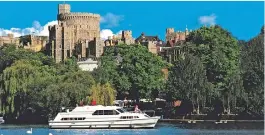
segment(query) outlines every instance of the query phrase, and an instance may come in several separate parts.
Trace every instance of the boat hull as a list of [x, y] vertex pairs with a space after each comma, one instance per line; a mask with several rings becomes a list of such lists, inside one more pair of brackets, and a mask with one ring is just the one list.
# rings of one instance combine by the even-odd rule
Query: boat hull
[[1, 118], [0, 116], [0, 124], [3, 124], [5, 121], [2, 116]]
[[77, 129], [81, 128], [86, 129], [95, 129], [114, 128], [112, 129], [121, 128], [154, 128], [157, 122], [160, 117], [151, 117], [148, 119], [143, 119], [125, 120], [111, 120], [105, 121], [107, 120], [97, 121], [86, 121], [88, 120], [80, 121], [66, 121], [68, 122], [62, 121], [50, 121], [49, 124], [49, 128], [54, 129]]

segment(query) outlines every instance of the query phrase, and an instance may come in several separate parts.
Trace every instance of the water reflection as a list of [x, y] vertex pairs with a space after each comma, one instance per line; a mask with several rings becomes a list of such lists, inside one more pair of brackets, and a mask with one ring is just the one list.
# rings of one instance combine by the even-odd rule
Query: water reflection
[[[26, 131], [30, 129], [31, 128], [33, 128], [33, 132], [32, 135], [49, 135], [47, 134], [51, 133], [54, 135], [177, 135], [175, 134], [183, 135], [181, 134], [188, 135], [263, 135], [264, 133], [263, 128], [255, 129], [245, 129], [243, 125], [242, 127], [244, 128], [238, 129], [239, 128], [232, 129], [228, 127], [225, 129], [223, 125], [218, 125], [207, 123], [209, 124], [196, 124], [192, 125], [178, 124], [172, 124], [160, 123], [153, 129], [50, 129], [49, 130], [47, 126], [38, 125], [40, 126], [32, 125], [19, 126], [17, 125], [0, 125], [0, 134], [7, 135], [26, 135]], [[260, 124], [260, 126], [263, 125], [264, 124]], [[240, 127], [239, 125], [236, 126]]]

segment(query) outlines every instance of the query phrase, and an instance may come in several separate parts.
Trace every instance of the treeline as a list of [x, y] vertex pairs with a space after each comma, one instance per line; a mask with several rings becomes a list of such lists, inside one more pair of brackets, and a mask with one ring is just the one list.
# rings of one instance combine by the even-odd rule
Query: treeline
[[2, 47], [0, 50], [0, 98], [1, 96], [0, 105], [0, 113], [4, 114], [6, 121], [12, 123], [17, 122], [28, 123], [26, 122], [35, 123], [40, 122], [42, 123], [47, 122], [48, 119], [55, 116], [60, 111], [61, 107], [73, 107], [81, 102], [86, 104], [90, 103], [93, 99], [97, 99], [97, 103], [106, 105], [110, 105], [114, 100], [116, 93], [115, 89], [108, 82], [101, 84], [97, 83], [92, 75], [88, 72], [80, 71], [76, 63], [76, 59], [74, 58], [67, 60], [63, 63], [56, 64], [53, 59], [46, 56], [42, 53], [36, 53], [20, 48], [16, 49], [16, 45], [8, 45]]
[[[64, 62], [56, 64], [54, 60], [40, 52], [36, 53], [9, 45], [0, 48], [0, 113], [2, 113], [11, 121], [22, 121], [24, 124], [26, 121], [43, 120], [44, 123], [50, 118], [55, 116], [62, 107], [73, 107], [80, 103], [88, 104], [95, 98], [98, 104], [108, 105], [112, 104], [114, 99], [134, 99], [143, 98], [152, 99], [157, 98], [159, 94], [164, 93], [165, 97], [168, 101], [182, 100], [191, 102], [194, 113], [205, 113], [213, 111], [217, 103], [224, 108], [219, 112], [231, 113], [248, 112], [252, 115], [263, 115], [264, 95], [264, 70], [263, 72], [264, 60], [263, 48], [264, 42], [264, 35], [263, 28], [261, 33], [256, 37], [247, 42], [241, 41], [237, 41], [229, 32], [218, 26], [212, 26], [210, 27], [203, 27], [190, 33], [185, 45], [189, 46], [189, 51], [184, 53], [175, 63], [171, 64], [164, 61], [161, 57], [149, 52], [147, 48], [141, 45], [121, 45], [106, 48], [103, 55], [100, 59], [99, 67], [92, 72], [79, 71], [75, 58], [68, 59]], [[161, 70], [166, 68], [169, 68], [169, 77], [165, 80], [165, 74]]]
[[263, 54], [264, 46], [264, 26], [259, 35], [247, 42], [241, 41], [237, 41], [229, 32], [218, 26], [212, 26], [210, 27], [202, 27], [190, 34], [187, 40], [186, 45], [190, 46], [188, 54], [187, 52], [184, 58], [181, 57], [171, 68], [166, 89], [168, 98], [173, 100], [177, 99], [191, 101], [193, 108], [193, 113], [208, 113], [215, 110], [218, 103], [220, 109], [218, 113], [224, 113], [228, 114], [233, 113], [247, 113], [251, 116], [259, 117], [263, 117], [264, 113], [264, 52]]

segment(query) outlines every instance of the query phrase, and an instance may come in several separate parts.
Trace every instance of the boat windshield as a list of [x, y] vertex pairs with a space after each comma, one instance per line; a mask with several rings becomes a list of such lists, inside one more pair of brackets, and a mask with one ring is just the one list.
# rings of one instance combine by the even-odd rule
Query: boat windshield
[[126, 111], [126, 110], [122, 108], [118, 109], [117, 110], [121, 113], [127, 112]]

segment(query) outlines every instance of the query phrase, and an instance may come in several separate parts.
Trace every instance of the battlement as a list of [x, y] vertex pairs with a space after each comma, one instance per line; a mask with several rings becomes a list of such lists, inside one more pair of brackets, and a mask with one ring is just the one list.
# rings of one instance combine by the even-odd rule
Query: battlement
[[100, 15], [98, 14], [89, 13], [81, 12], [73, 12], [69, 13], [64, 13], [59, 15], [59, 18], [62, 19], [68, 19], [83, 18], [100, 18]]

